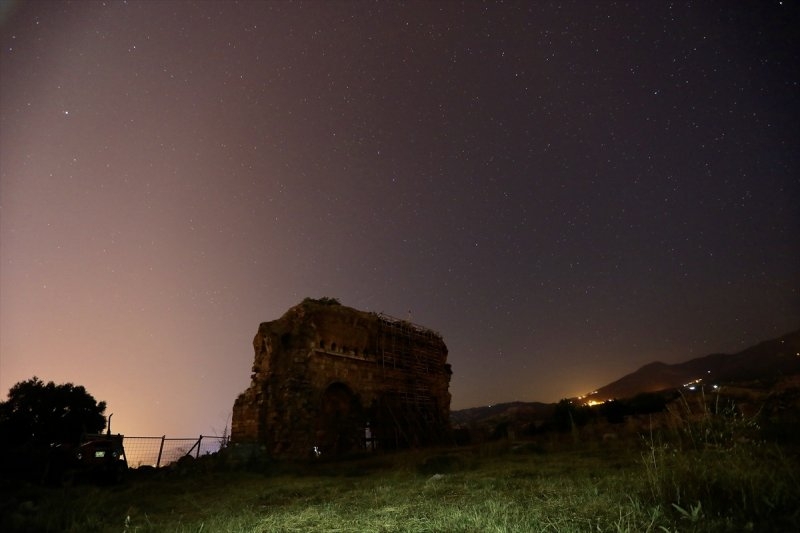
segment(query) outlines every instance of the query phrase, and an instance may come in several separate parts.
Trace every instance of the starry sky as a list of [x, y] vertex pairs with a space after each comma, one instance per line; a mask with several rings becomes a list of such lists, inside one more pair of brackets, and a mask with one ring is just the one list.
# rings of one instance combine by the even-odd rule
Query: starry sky
[[273, 320], [306, 297], [336, 297], [345, 305], [406, 318], [441, 332], [451, 352], [453, 409], [517, 400], [550, 402], [591, 391], [652, 361], [678, 362], [715, 352], [733, 352], [800, 327], [800, 41], [800, 7], [796, 1], [722, 2], [451, 2], [109, 1], [5, 2], [0, 9], [0, 384], [3, 396], [14, 383], [31, 377], [82, 384], [114, 414], [113, 431], [127, 434], [181, 436], [220, 433], [228, 423], [234, 398], [248, 386], [258, 323]]

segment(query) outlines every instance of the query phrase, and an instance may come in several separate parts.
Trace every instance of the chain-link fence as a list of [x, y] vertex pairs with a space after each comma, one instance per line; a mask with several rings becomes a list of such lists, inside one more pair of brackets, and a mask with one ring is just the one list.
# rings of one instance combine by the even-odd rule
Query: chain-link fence
[[201, 435], [197, 438], [169, 438], [165, 436], [155, 437], [124, 436], [124, 446], [127, 462], [130, 468], [136, 468], [143, 466], [159, 467], [168, 465], [187, 455], [195, 457], [217, 452], [225, 443], [227, 438], [223, 436], [209, 436]]

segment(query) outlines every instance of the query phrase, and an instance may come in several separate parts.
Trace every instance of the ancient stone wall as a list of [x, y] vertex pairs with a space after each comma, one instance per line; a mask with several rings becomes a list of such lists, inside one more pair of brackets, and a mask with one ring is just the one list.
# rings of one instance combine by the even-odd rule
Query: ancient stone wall
[[306, 457], [315, 449], [325, 455], [340, 455], [363, 449], [380, 449], [419, 446], [443, 442], [449, 435], [450, 367], [446, 362], [447, 348], [439, 333], [405, 321], [384, 315], [359, 311], [328, 300], [307, 300], [289, 310], [278, 320], [261, 323], [253, 342], [255, 355], [251, 385], [234, 403], [231, 438], [234, 443], [258, 443], [275, 457]]

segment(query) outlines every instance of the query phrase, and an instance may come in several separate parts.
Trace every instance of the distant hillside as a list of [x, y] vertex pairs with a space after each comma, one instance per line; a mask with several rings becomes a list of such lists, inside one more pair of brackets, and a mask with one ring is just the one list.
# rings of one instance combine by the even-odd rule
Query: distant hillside
[[472, 423], [498, 422], [504, 420], [508, 420], [532, 422], [547, 419], [552, 415], [555, 404], [548, 404], [536, 402], [509, 402], [454, 411], [449, 415], [452, 426], [468, 425]]
[[[600, 388], [587, 399], [598, 400], [630, 398], [644, 392], [655, 392], [667, 389], [675, 389], [698, 379], [708, 385], [750, 382], [760, 380], [772, 380], [793, 375], [800, 375], [800, 329], [774, 340], [766, 341], [734, 354], [712, 354], [676, 364], [656, 362], [645, 365], [636, 371]], [[512, 402], [451, 411], [450, 419], [453, 426], [463, 426], [476, 423], [495, 423], [507, 420], [525, 423], [549, 419], [557, 405], [535, 402]]]
[[651, 363], [599, 389], [590, 398], [600, 401], [615, 398], [627, 398], [643, 392], [650, 392], [678, 388], [690, 382], [700, 379], [708, 385], [759, 380], [771, 380], [786, 376], [800, 373], [800, 329], [777, 339], [766, 341], [734, 354], [713, 354], [676, 364], [667, 364], [660, 362]]

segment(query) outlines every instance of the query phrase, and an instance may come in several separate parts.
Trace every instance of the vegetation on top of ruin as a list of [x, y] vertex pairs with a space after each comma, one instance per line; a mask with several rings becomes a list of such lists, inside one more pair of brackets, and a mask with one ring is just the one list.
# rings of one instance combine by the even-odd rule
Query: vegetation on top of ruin
[[329, 306], [337, 306], [342, 305], [338, 298], [330, 297], [323, 297], [316, 299], [310, 297], [306, 297], [302, 302], [304, 304], [315, 304]]

